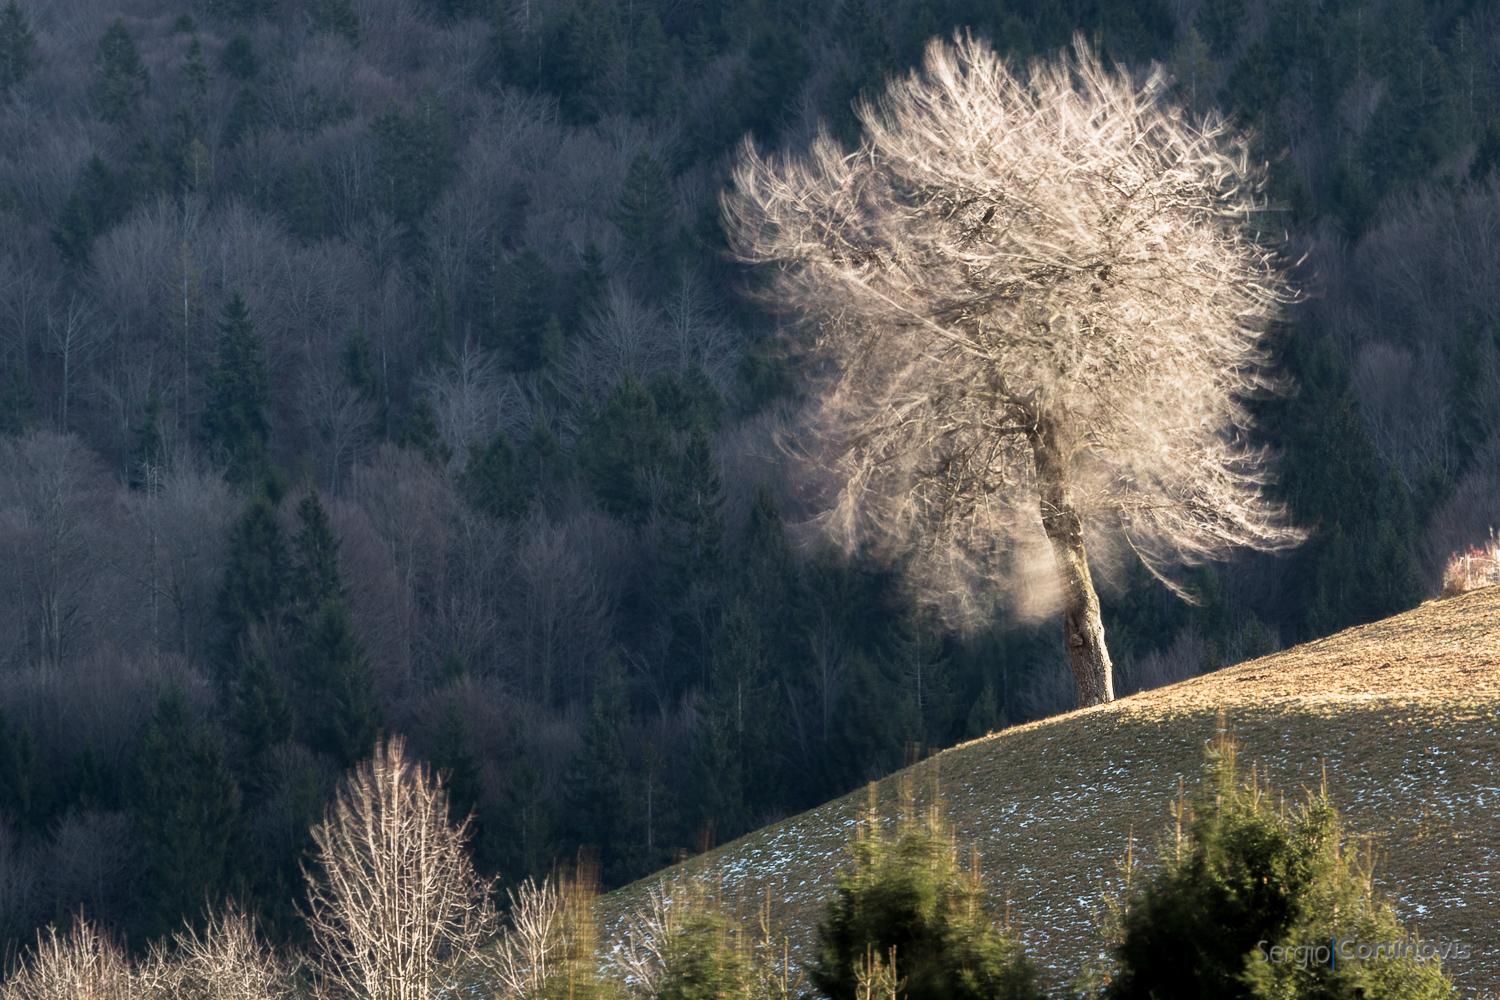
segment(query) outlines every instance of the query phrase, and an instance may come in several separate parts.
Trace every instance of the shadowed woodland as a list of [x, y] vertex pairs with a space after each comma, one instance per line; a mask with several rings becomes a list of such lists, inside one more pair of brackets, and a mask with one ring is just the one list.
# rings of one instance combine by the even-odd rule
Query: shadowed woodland
[[1256, 404], [1262, 438], [1279, 451], [1277, 494], [1312, 538], [1294, 553], [1198, 567], [1184, 603], [1134, 561], [1097, 567], [1119, 693], [1157, 686], [1408, 608], [1436, 591], [1447, 555], [1487, 537], [1500, 480], [1500, 10], [1471, 0], [843, 0], [634, 0], [35, 0], [0, 10], [0, 935], [13, 945], [79, 907], [139, 949], [233, 897], [278, 941], [300, 936], [301, 861], [338, 777], [392, 732], [446, 774], [453, 817], [474, 813], [476, 868], [512, 887], [590, 852], [609, 887], [853, 788], [932, 748], [1072, 707], [1072, 685], [1049, 611], [1005, 600], [986, 629], [947, 632], [893, 566], [831, 547], [800, 527], [817, 510], [784, 470], [780, 435], [795, 422], [806, 336], [751, 304], [763, 276], [730, 262], [718, 201], [740, 143], [804, 150], [822, 123], [850, 148], [860, 135], [850, 103], [915, 65], [928, 38], [967, 29], [1015, 60], [1052, 54], [1080, 30], [1112, 61], [1170, 68], [1175, 98], [1196, 111], [1219, 106], [1252, 131], [1306, 299], [1274, 333], [1276, 361], [1298, 391]]

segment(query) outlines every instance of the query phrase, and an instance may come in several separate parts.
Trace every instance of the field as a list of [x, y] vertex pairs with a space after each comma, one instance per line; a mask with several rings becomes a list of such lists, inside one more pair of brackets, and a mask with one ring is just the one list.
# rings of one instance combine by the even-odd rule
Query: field
[[[1401, 919], [1428, 940], [1462, 942], [1470, 957], [1446, 964], [1467, 998], [1500, 996], [1500, 827], [1500, 588], [1490, 588], [1422, 606], [1402, 615], [1175, 685], [999, 732], [940, 753], [878, 784], [880, 812], [893, 817], [904, 793], [921, 805], [939, 795], [944, 815], [964, 843], [977, 848], [987, 878], [1054, 988], [1065, 984], [1088, 953], [1098, 950], [1092, 923], [1103, 890], [1118, 888], [1120, 861], [1131, 837], [1148, 874], [1169, 827], [1180, 781], [1195, 784], [1221, 710], [1247, 762], [1292, 802], [1324, 780], [1359, 850], [1375, 850], [1379, 882], [1397, 903]], [[853, 826], [869, 807], [863, 790], [754, 833], [686, 863], [708, 871], [746, 912], [768, 904], [774, 921], [804, 955]], [[604, 900], [606, 929], [645, 891], [643, 881]]]

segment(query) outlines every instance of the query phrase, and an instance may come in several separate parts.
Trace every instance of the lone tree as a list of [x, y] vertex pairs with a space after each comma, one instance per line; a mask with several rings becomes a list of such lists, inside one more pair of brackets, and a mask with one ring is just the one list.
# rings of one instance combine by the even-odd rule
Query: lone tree
[[724, 203], [735, 250], [746, 262], [774, 264], [768, 297], [821, 322], [812, 354], [819, 363], [806, 418], [811, 461], [826, 503], [823, 526], [843, 542], [906, 559], [915, 576], [962, 611], [1030, 547], [1050, 545], [1060, 586], [1065, 635], [1081, 707], [1113, 699], [1111, 668], [1085, 547], [1086, 530], [1121, 533], [1152, 571], [1170, 584], [1169, 570], [1244, 548], [1283, 550], [1303, 539], [1265, 495], [1267, 453], [1249, 440], [1248, 397], [1280, 388], [1268, 369], [1263, 331], [1291, 295], [1277, 251], [1259, 240], [1252, 226], [1262, 174], [1248, 159], [1246, 141], [1214, 113], [1196, 121], [1166, 101], [1167, 79], [1157, 68], [1138, 86], [1123, 71], [1106, 69], [1079, 37], [1074, 54], [1018, 72], [980, 41], [931, 42], [923, 71], [892, 82], [883, 101], [858, 108], [866, 139], [852, 154], [822, 135], [805, 158], [763, 159], [747, 143]]

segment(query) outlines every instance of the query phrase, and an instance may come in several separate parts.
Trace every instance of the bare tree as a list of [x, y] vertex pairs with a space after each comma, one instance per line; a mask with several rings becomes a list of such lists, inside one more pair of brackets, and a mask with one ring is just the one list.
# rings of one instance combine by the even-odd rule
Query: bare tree
[[23, 966], [0, 986], [0, 1000], [129, 1000], [133, 995], [129, 962], [120, 946], [80, 915], [75, 917], [70, 934], [60, 936], [54, 924], [38, 932], [37, 944], [25, 957]]
[[45, 344], [48, 350], [58, 358], [61, 366], [61, 389], [59, 426], [65, 433], [69, 427], [69, 405], [72, 387], [78, 376], [78, 369], [87, 364], [97, 349], [105, 329], [97, 320], [97, 310], [91, 302], [75, 295], [69, 298], [66, 308], [59, 314], [47, 312]]
[[137, 995], [152, 1000], [271, 1000], [294, 996], [286, 963], [259, 937], [254, 918], [232, 904], [226, 911], [210, 915], [208, 925], [201, 934], [190, 926], [173, 934], [170, 949], [165, 942], [156, 942], [137, 975]]
[[1277, 254], [1250, 231], [1259, 174], [1248, 162], [1245, 141], [1213, 113], [1195, 121], [1166, 102], [1167, 80], [1158, 67], [1141, 86], [1104, 66], [1079, 38], [1075, 54], [1019, 73], [981, 42], [931, 43], [923, 72], [892, 83], [884, 102], [859, 109], [867, 139], [852, 155], [824, 135], [804, 160], [768, 161], [746, 146], [724, 205], [743, 260], [778, 264], [770, 295], [823, 321], [815, 352], [825, 364], [807, 415], [826, 505], [821, 524], [842, 543], [907, 554], [933, 590], [970, 614], [1009, 554], [1045, 536], [1061, 586], [1064, 629], [1080, 706], [1113, 698], [1110, 664], [1085, 547], [1085, 528], [1118, 529], [1156, 574], [1241, 547], [1277, 550], [1301, 540], [1264, 494], [1266, 453], [1251, 443], [1246, 396], [1275, 387], [1262, 343], [1263, 328], [1290, 295]]
[[306, 872], [309, 906], [306, 918], [322, 962], [322, 973], [341, 993], [373, 1000], [426, 1000], [435, 989], [449, 989], [496, 929], [496, 915], [490, 902], [490, 885], [477, 875], [465, 850], [468, 820], [455, 827], [447, 821], [447, 790], [425, 765], [407, 756], [403, 738], [393, 737], [371, 760], [352, 771], [322, 824], [313, 829], [317, 874]]

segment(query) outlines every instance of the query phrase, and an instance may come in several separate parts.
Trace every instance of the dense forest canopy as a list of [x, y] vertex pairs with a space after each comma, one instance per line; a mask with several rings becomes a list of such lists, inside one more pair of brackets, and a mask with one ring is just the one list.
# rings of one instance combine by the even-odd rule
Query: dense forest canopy
[[915, 63], [929, 37], [966, 29], [1016, 60], [1054, 53], [1078, 30], [1126, 66], [1167, 65], [1184, 105], [1221, 108], [1253, 132], [1308, 299], [1276, 333], [1277, 362], [1299, 392], [1258, 406], [1264, 438], [1280, 451], [1278, 492], [1313, 538], [1295, 554], [1200, 568], [1187, 605], [1133, 564], [1106, 567], [1105, 622], [1122, 692], [1163, 683], [1408, 607], [1432, 590], [1444, 556], [1485, 536], [1500, 490], [1500, 8], [1472, 0], [843, 0], [632, 0], [15, 0], [0, 12], [0, 929], [10, 941], [80, 904], [142, 945], [227, 895], [257, 909], [275, 934], [293, 934], [299, 858], [338, 774], [392, 731], [449, 775], [455, 811], [477, 811], [477, 865], [513, 882], [590, 849], [611, 886], [845, 790], [934, 747], [1071, 705], [1071, 685], [1046, 609], [1012, 601], [976, 636], [938, 629], [892, 567], [830, 549], [797, 529], [814, 511], [783, 481], [773, 441], [796, 413], [800, 340], [742, 294], [759, 278], [730, 264], [717, 205], [738, 143], [804, 149], [822, 122], [847, 145], [859, 138], [851, 102]]

